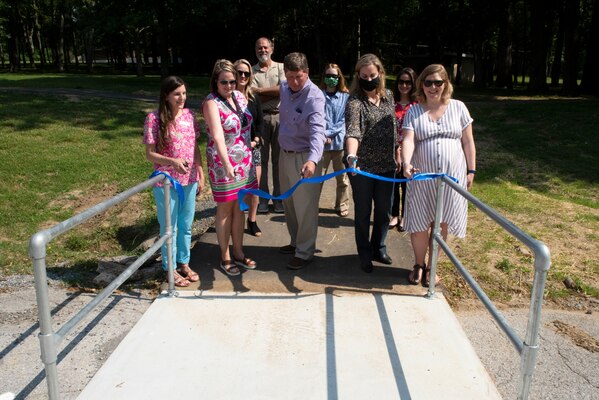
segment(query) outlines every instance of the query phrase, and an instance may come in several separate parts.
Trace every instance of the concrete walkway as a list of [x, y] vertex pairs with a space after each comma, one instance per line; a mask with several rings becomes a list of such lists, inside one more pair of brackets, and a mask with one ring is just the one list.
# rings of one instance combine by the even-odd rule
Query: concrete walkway
[[499, 395], [443, 297], [429, 300], [414, 296], [373, 293], [356, 295], [350, 292], [337, 291], [324, 294], [203, 293], [186, 292], [175, 298], [159, 297], [80, 395], [80, 399], [238, 399], [501, 399]]
[[338, 217], [333, 210], [334, 182], [328, 181], [323, 188], [316, 258], [305, 269], [293, 272], [284, 267], [290, 257], [278, 253], [278, 247], [289, 243], [283, 214], [260, 215], [258, 222], [264, 233], [259, 239], [245, 234], [245, 254], [257, 260], [259, 268], [230, 279], [219, 268], [219, 253], [214, 230], [206, 232], [192, 250], [192, 268], [200, 274], [200, 282], [170, 298], [164, 295], [157, 299], [80, 395], [79, 399], [184, 398], [229, 399], [364, 399], [500, 399], [499, 394], [440, 292], [432, 299], [425, 298], [426, 288], [406, 284], [406, 277], [413, 263], [407, 235], [394, 230], [388, 234], [388, 252], [394, 261], [392, 266], [375, 265], [374, 273], [366, 274], [360, 268], [354, 245], [352, 213], [348, 218]]

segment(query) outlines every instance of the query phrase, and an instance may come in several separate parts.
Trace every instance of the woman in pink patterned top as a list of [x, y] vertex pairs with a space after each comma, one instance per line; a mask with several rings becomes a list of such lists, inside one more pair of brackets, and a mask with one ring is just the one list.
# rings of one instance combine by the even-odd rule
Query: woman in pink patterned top
[[[416, 89], [414, 83], [416, 80], [416, 74], [412, 68], [406, 67], [399, 72], [397, 81], [393, 91], [395, 102], [395, 113], [397, 124], [398, 134], [399, 140], [398, 147], [400, 150], [403, 139], [402, 130], [403, 120], [409, 108], [416, 103], [415, 98]], [[403, 220], [405, 204], [406, 188], [406, 182], [401, 183], [395, 183], [393, 194], [393, 201], [391, 211], [391, 219], [389, 224], [389, 228], [393, 228], [397, 227], [400, 232], [404, 232], [403, 225]], [[399, 161], [399, 169], [395, 176], [398, 178], [403, 178], [403, 171], [401, 167], [401, 158]], [[401, 204], [401, 213], [400, 210], [400, 202]]]
[[[153, 163], [155, 170], [168, 173], [182, 185], [185, 197], [182, 203], [173, 187], [170, 191], [170, 210], [173, 233], [172, 250], [177, 266], [175, 273], [175, 286], [186, 287], [199, 280], [198, 274], [189, 268], [192, 224], [195, 212], [195, 196], [204, 189], [204, 175], [201, 165], [201, 153], [196, 143], [200, 133], [194, 113], [185, 108], [186, 94], [185, 84], [181, 78], [170, 75], [161, 82], [159, 109], [147, 115], [144, 126], [143, 142], [146, 146], [146, 158]], [[153, 188], [157, 209], [161, 237], [164, 233], [164, 193], [161, 181]], [[167, 271], [167, 254], [166, 245], [162, 245], [162, 268]]]
[[[248, 110], [246, 97], [236, 89], [236, 72], [232, 63], [227, 60], [217, 60], [213, 69], [210, 85], [211, 92], [203, 102], [202, 109], [210, 139], [206, 148], [209, 177], [214, 199], [217, 203], [215, 226], [221, 254], [220, 266], [227, 275], [234, 276], [241, 274], [238, 266], [247, 269], [255, 269], [257, 265], [255, 261], [245, 256], [243, 249], [244, 213], [240, 210], [237, 194], [241, 189], [257, 189], [258, 185], [253, 164], [250, 143], [252, 115]], [[231, 239], [233, 247], [232, 255], [228, 247]]]

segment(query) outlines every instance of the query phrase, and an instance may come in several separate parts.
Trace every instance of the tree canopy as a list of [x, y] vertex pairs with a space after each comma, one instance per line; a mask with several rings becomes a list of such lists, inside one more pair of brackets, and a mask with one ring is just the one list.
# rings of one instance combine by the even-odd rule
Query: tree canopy
[[564, 93], [599, 93], [598, 82], [590, 78], [599, 65], [597, 41], [599, 34], [598, 0], [397, 0], [346, 0], [287, 2], [268, 0], [126, 0], [0, 0], [0, 63], [11, 71], [27, 68], [40, 68], [61, 71], [83, 67], [91, 73], [98, 64], [108, 64], [119, 70], [132, 70], [141, 76], [148, 70], [170, 73], [189, 74], [208, 73], [217, 58], [255, 60], [254, 43], [261, 35], [270, 38], [275, 42], [275, 60], [292, 51], [303, 51], [308, 57], [312, 73], [318, 73], [326, 62], [337, 62], [348, 75], [360, 54], [371, 52], [380, 56], [389, 72], [394, 74], [400, 67], [411, 66], [418, 71], [430, 63], [442, 63], [450, 68], [457, 84], [469, 82], [479, 87], [506, 87], [526, 83], [532, 92], [548, 90], [548, 84], [561, 87]]

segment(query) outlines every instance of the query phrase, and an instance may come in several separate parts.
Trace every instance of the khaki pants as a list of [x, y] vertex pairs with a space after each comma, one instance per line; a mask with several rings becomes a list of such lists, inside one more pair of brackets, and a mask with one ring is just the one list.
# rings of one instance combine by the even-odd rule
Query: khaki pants
[[[290, 244], [296, 247], [295, 256], [305, 260], [310, 260], [313, 256], [316, 248], [315, 244], [317, 235], [320, 192], [320, 184], [307, 183], [299, 186], [291, 196], [283, 201], [287, 228], [290, 236]], [[301, 169], [309, 156], [309, 152], [293, 153], [287, 153], [281, 149], [279, 161], [279, 167], [281, 190], [284, 193], [299, 181]], [[316, 167], [314, 176], [320, 176], [321, 170], [320, 163]]]
[[[349, 206], [349, 196], [348, 192], [349, 182], [347, 175], [344, 173], [335, 177], [337, 183], [336, 190], [335, 211], [339, 212], [348, 210]], [[322, 172], [319, 175], [327, 174], [329, 165], [332, 161], [333, 171], [343, 170], [345, 166], [343, 163], [343, 150], [331, 150], [329, 151], [324, 151], [321, 163]]]

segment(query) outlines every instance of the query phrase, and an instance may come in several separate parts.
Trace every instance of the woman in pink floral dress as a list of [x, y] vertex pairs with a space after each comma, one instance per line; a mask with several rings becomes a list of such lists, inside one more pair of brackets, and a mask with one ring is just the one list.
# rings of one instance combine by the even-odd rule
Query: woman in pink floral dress
[[[181, 202], [175, 189], [170, 190], [170, 210], [173, 233], [172, 251], [177, 267], [174, 277], [176, 286], [185, 287], [199, 280], [198, 274], [189, 268], [192, 223], [195, 213], [195, 196], [204, 189], [204, 175], [201, 165], [201, 153], [195, 144], [200, 132], [193, 112], [185, 108], [186, 88], [182, 79], [175, 76], [169, 76], [163, 80], [160, 93], [159, 109], [147, 115], [144, 126], [143, 142], [146, 147], [146, 158], [153, 163], [156, 171], [166, 172], [183, 186], [184, 198]], [[164, 233], [165, 228], [164, 213], [164, 195], [162, 181], [153, 188], [157, 209], [161, 237]], [[166, 245], [162, 245], [162, 268], [167, 271], [167, 258]]]
[[[207, 126], [208, 133], [210, 138], [206, 149], [209, 177], [214, 199], [217, 203], [217, 208], [215, 224], [221, 255], [221, 267], [226, 274], [233, 276], [241, 274], [238, 266], [247, 269], [256, 269], [256, 262], [245, 256], [243, 249], [244, 213], [240, 210], [237, 195], [238, 191], [245, 188], [250, 189], [258, 189], [251, 153], [250, 135], [252, 116], [247, 107], [247, 101], [241, 92], [235, 90], [236, 84], [236, 76], [233, 64], [227, 60], [219, 60], [214, 64], [210, 85], [211, 92], [203, 102], [202, 110]], [[233, 247], [232, 258], [228, 247], [231, 239]]]

